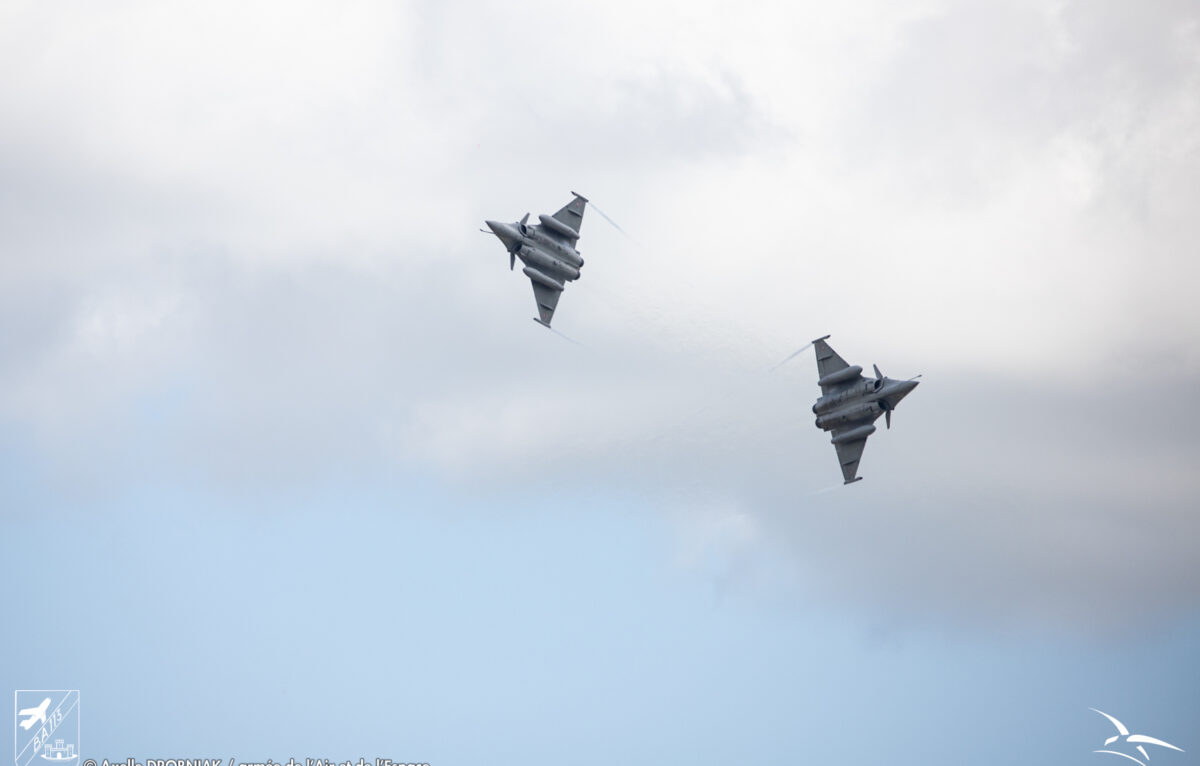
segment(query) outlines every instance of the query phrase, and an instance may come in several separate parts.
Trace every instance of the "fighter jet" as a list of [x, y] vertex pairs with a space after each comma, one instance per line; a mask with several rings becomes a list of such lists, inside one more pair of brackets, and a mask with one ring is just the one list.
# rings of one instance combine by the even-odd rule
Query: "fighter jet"
[[884, 377], [880, 372], [878, 366], [874, 366], [875, 378], [871, 380], [861, 376], [862, 366], [848, 365], [826, 342], [828, 335], [813, 341], [816, 355], [819, 381], [822, 393], [812, 408], [817, 417], [815, 423], [818, 428], [833, 432], [832, 442], [836, 450], [846, 484], [861, 480], [855, 475], [868, 437], [877, 430], [873, 423], [883, 414], [889, 430], [892, 412], [901, 400], [918, 385], [916, 379], [896, 380]]
[[552, 216], [543, 214], [539, 216], [540, 224], [528, 225], [529, 213], [519, 221], [510, 224], [489, 220], [485, 222], [491, 230], [504, 244], [510, 254], [510, 270], [514, 269], [516, 259], [520, 258], [524, 265], [523, 273], [530, 278], [539, 314], [534, 320], [548, 328], [566, 281], [578, 280], [584, 261], [575, 247], [579, 234], [587, 199], [572, 191], [574, 199]]

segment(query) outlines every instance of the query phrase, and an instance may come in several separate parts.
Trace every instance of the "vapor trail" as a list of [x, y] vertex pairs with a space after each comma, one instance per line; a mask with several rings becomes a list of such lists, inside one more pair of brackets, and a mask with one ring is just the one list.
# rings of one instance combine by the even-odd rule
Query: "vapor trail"
[[592, 201], [592, 206], [595, 211], [622, 234], [632, 241], [637, 243], [637, 240], [633, 237], [608, 216]]
[[805, 351], [814, 344], [810, 342], [768, 370], [768, 373], [772, 372]]
[[833, 485], [820, 489], [808, 492], [807, 495], [811, 497], [814, 496], [826, 494], [837, 490], [844, 485]]
[[547, 328], [553, 333], [557, 335], [567, 341], [581, 348], [587, 348], [583, 344], [567, 336], [556, 329], [548, 326]]

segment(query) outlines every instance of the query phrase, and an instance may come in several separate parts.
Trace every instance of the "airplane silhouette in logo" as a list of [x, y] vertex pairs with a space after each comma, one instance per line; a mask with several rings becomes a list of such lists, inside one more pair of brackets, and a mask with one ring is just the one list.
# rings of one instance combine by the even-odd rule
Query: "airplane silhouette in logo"
[[45, 723], [47, 710], [50, 703], [50, 698], [46, 698], [36, 707], [23, 709], [18, 711], [18, 717], [23, 716], [29, 716], [18, 724], [27, 731], [31, 729], [37, 722]]
[[[1108, 719], [1117, 728], [1118, 734], [1107, 739], [1104, 743], [1106, 747], [1119, 740], [1136, 745], [1137, 750], [1148, 761], [1150, 757], [1143, 746], [1143, 744], [1155, 745], [1182, 752], [1182, 749], [1164, 741], [1144, 735], [1137, 734], [1131, 735], [1126, 727], [1114, 717], [1095, 708], [1088, 708]], [[1095, 750], [1094, 752], [1118, 755], [1134, 761], [1142, 766], [1147, 766], [1145, 762], [1125, 753], [1114, 750]]]

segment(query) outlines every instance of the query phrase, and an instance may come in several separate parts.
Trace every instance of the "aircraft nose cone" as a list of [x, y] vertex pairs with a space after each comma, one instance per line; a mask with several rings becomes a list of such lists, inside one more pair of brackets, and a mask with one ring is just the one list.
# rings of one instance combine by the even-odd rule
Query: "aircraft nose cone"
[[906, 396], [919, 385], [919, 382], [915, 380], [909, 380], [898, 383], [896, 387], [895, 399], [898, 401]]
[[511, 224], [486, 219], [485, 223], [492, 231], [503, 243], [508, 250], [513, 251], [521, 241], [522, 237], [518, 230]]

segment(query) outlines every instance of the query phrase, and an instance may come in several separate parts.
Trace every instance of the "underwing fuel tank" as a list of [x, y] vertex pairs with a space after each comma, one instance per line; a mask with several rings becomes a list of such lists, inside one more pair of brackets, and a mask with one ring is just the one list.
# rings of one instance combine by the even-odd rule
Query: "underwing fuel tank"
[[867, 424], [834, 436], [830, 443], [837, 444], [865, 439], [876, 431], [876, 427], [871, 424]]
[[527, 266], [523, 268], [523, 273], [533, 281], [549, 289], [561, 292], [564, 290], [564, 285], [551, 277], [536, 269]]
[[527, 247], [522, 250], [520, 254], [523, 259], [537, 267], [545, 273], [557, 271], [565, 275], [566, 279], [571, 280], [578, 279], [580, 275], [579, 270], [570, 265], [562, 262], [536, 248]]
[[829, 374], [818, 380], [818, 385], [823, 387], [854, 379], [862, 373], [862, 367], [858, 365], [853, 365]]
[[814, 414], [820, 414], [835, 410], [849, 402], [867, 397], [881, 389], [883, 383], [880, 379], [864, 379], [860, 386], [851, 386], [834, 393], [820, 397], [813, 406], [812, 410]]
[[549, 215], [541, 214], [539, 220], [543, 226], [563, 236], [573, 239], [579, 239], [579, 232], [572, 228], [568, 225]]
[[829, 430], [843, 424], [859, 420], [876, 418], [884, 412], [882, 406], [874, 402], [854, 406], [827, 414], [821, 415], [815, 421], [816, 425], [824, 430]]

